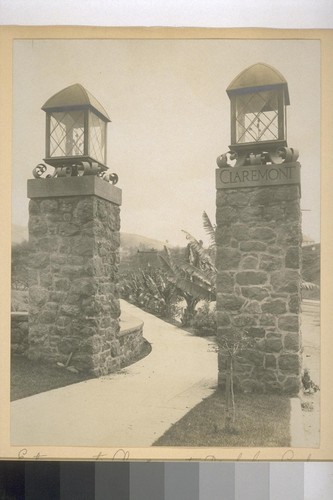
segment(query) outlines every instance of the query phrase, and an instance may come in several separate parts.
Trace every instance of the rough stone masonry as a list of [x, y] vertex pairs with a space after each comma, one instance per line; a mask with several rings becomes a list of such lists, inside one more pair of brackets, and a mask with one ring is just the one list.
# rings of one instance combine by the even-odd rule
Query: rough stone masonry
[[[223, 168], [217, 170], [216, 232], [217, 254], [217, 319], [219, 339], [241, 332], [253, 340], [253, 346], [239, 351], [234, 367], [234, 382], [236, 390], [245, 391], [277, 392], [293, 394], [299, 392], [301, 373], [300, 292], [301, 272], [301, 244], [302, 240], [300, 203], [299, 164], [292, 170], [288, 164], [281, 164], [278, 170], [286, 168], [286, 172], [295, 172], [295, 178], [286, 181], [286, 176], [264, 176], [253, 176], [252, 172], [257, 169], [261, 172], [278, 169], [274, 166], [251, 166], [245, 180], [243, 174], [246, 167]], [[219, 354], [219, 384], [225, 385], [227, 355], [221, 350]], [[254, 185], [247, 181], [255, 178]]]
[[119, 263], [121, 190], [94, 176], [77, 177], [46, 179], [37, 179], [28, 181], [29, 213], [29, 239], [32, 249], [30, 260], [29, 283], [29, 344], [28, 355], [33, 358], [40, 358], [50, 361], [66, 363], [70, 357], [70, 364], [81, 370], [89, 371], [98, 376], [118, 370], [122, 363], [121, 339], [119, 335], [120, 306], [116, 287], [117, 283], [117, 272]]

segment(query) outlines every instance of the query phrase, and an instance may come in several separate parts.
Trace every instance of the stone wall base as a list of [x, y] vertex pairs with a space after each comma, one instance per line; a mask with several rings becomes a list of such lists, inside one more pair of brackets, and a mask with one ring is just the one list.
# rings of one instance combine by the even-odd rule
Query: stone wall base
[[[117, 342], [114, 345], [114, 354], [113, 358], [114, 362], [110, 364], [110, 371], [114, 372], [131, 364], [132, 360], [137, 358], [142, 352], [144, 342], [143, 333], [143, 323], [132, 316], [130, 319], [125, 317], [125, 320], [121, 320], [120, 325], [120, 329]], [[17, 355], [29, 356], [28, 327], [28, 312], [11, 312], [11, 353]], [[70, 361], [70, 365], [78, 369], [79, 368], [78, 359], [74, 353]], [[63, 361], [67, 360], [69, 356], [64, 356]], [[30, 357], [35, 358], [30, 351]], [[92, 372], [98, 376], [99, 372]]]

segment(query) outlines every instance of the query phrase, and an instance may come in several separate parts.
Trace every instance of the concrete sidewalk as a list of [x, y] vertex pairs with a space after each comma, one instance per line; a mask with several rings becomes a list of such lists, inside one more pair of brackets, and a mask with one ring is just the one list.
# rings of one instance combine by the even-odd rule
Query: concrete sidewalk
[[193, 336], [121, 300], [121, 310], [144, 321], [144, 336], [152, 345], [152, 351], [147, 357], [118, 373], [53, 390], [16, 401], [11, 404], [11, 445], [123, 447], [148, 447], [172, 425], [203, 399], [212, 393], [217, 383], [217, 355], [208, 339]]
[[[320, 447], [320, 391], [313, 394], [305, 394], [301, 389], [299, 396], [291, 399], [291, 424], [290, 428], [291, 436], [291, 446], [295, 448], [299, 447], [316, 448]], [[303, 300], [302, 305], [302, 320], [301, 324], [303, 353], [302, 358], [302, 369], [306, 368], [309, 370], [311, 379], [318, 385], [320, 385], [320, 302], [313, 300]]]
[[[301, 327], [302, 333], [303, 355], [303, 369], [308, 368], [312, 380], [320, 387], [320, 331], [320, 301], [306, 300], [302, 304], [302, 323]], [[305, 440], [303, 446], [310, 448], [315, 448], [320, 446], [320, 392], [308, 395], [302, 395], [301, 400], [304, 408], [302, 414], [303, 419], [304, 435]]]

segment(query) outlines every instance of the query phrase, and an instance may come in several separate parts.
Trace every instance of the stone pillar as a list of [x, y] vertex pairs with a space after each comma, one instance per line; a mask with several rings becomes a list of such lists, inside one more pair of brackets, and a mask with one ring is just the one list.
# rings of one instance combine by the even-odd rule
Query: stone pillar
[[[257, 391], [296, 394], [300, 388], [301, 364], [300, 303], [301, 255], [300, 165], [296, 162], [277, 165], [252, 165], [217, 169], [216, 183], [217, 187], [216, 235], [217, 249], [217, 322], [219, 339], [243, 333], [253, 341], [253, 345], [240, 351], [235, 362], [234, 381], [236, 390], [248, 392]], [[219, 384], [224, 385], [227, 358], [222, 349], [219, 354]]]
[[29, 214], [29, 242], [31, 246], [29, 281], [29, 343], [28, 356], [49, 361], [66, 363], [70, 359], [70, 364], [79, 370], [91, 372], [98, 376], [115, 371], [120, 367], [119, 323], [120, 307], [116, 286], [119, 261], [121, 190], [93, 174], [80, 177], [68, 177], [28, 180]]

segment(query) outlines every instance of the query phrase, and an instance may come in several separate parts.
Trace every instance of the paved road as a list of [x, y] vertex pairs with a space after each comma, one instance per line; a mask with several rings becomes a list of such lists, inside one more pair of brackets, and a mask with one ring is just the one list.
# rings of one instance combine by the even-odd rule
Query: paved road
[[203, 399], [212, 393], [217, 382], [217, 356], [208, 339], [193, 336], [137, 308], [122, 301], [122, 310], [144, 321], [144, 336], [152, 345], [152, 351], [149, 356], [118, 373], [50, 391], [16, 401], [11, 404], [11, 444], [29, 446], [27, 445], [118, 447], [148, 447], [172, 425]]

